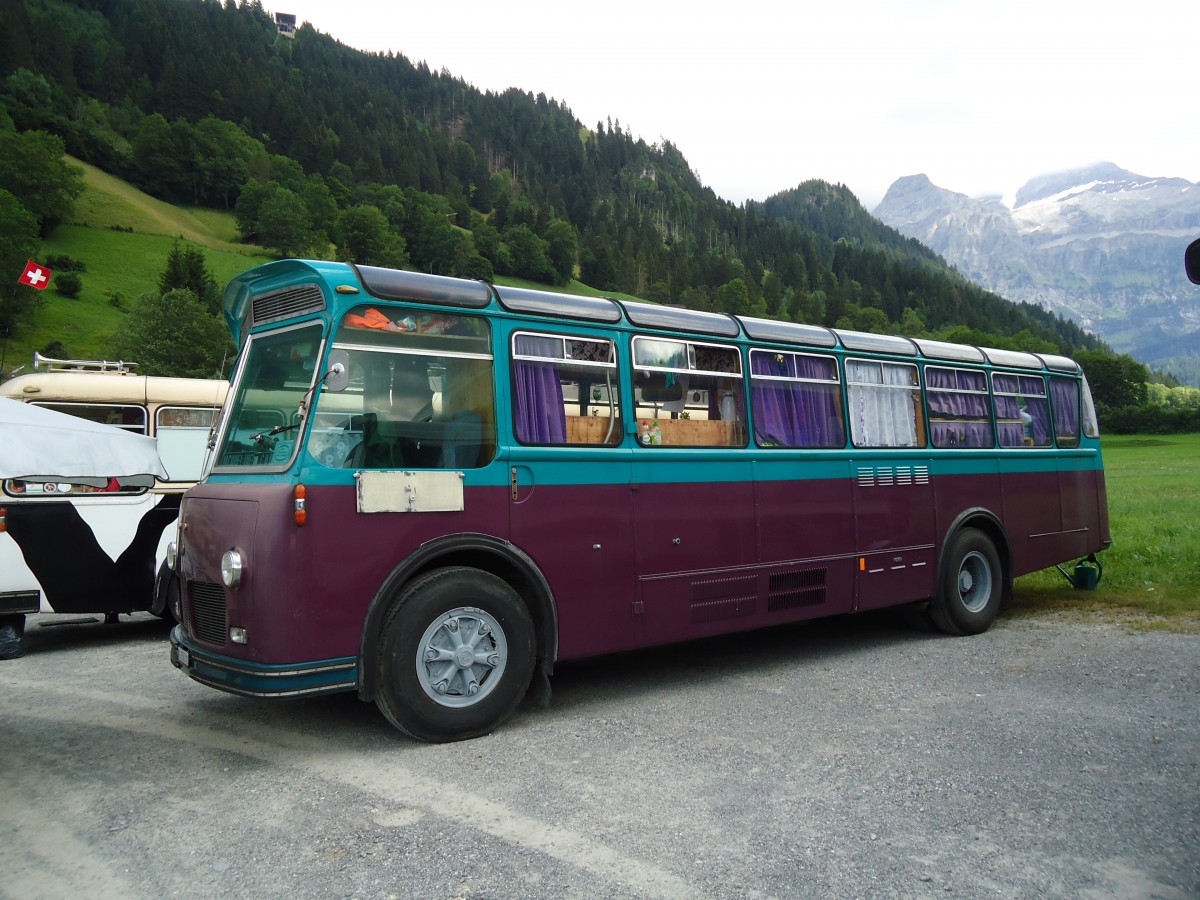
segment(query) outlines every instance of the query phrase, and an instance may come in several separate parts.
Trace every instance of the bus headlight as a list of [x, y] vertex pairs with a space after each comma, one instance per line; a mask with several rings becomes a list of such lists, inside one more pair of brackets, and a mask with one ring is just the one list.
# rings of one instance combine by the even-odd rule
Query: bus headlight
[[243, 555], [236, 549], [230, 549], [223, 554], [221, 561], [221, 570], [222, 580], [226, 587], [237, 587], [241, 582], [244, 569]]
[[172, 541], [168, 543], [166, 550], [166, 565], [171, 571], [175, 571], [177, 562], [178, 552], [178, 545], [176, 541]]

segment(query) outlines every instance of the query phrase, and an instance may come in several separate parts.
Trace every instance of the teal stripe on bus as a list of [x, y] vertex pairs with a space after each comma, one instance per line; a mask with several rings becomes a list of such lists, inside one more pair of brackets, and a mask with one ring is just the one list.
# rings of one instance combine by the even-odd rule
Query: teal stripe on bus
[[[1002, 473], [1013, 474], [1103, 470], [1101, 453], [1087, 449], [1065, 454], [1061, 451], [956, 451], [953, 455], [910, 450], [857, 452], [835, 451], [775, 451], [752, 454], [740, 450], [670, 449], [647, 451], [616, 448], [610, 450], [540, 447], [523, 448], [511, 457], [503, 455], [484, 468], [463, 470], [466, 487], [508, 486], [511, 466], [529, 468], [537, 484], [560, 485], [622, 485], [630, 482], [671, 484], [696, 482], [832, 480], [857, 477], [858, 469], [881, 467], [927, 466], [931, 477]], [[303, 482], [314, 485], [353, 484], [353, 469], [329, 468], [314, 462], [304, 468]], [[295, 480], [292, 472], [244, 474], [209, 474], [210, 483], [280, 483]]]

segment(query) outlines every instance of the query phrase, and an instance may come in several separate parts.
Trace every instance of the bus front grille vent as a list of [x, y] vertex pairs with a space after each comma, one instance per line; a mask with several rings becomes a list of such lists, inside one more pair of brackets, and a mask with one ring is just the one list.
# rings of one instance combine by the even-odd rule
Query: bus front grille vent
[[694, 582], [692, 586], [691, 619], [693, 624], [717, 621], [751, 615], [755, 609], [757, 593], [757, 580], [755, 576], [741, 576], [737, 577], [709, 579]]
[[222, 585], [202, 582], [188, 582], [188, 596], [194, 633], [197, 638], [205, 643], [222, 646], [226, 643], [226, 608], [225, 593]]
[[252, 300], [251, 327], [308, 313], [320, 311], [325, 308], [324, 295], [318, 286], [311, 284], [290, 288], [263, 295]]
[[824, 604], [826, 600], [826, 584], [827, 568], [814, 568], [775, 573], [769, 576], [768, 597], [768, 612], [774, 612]]

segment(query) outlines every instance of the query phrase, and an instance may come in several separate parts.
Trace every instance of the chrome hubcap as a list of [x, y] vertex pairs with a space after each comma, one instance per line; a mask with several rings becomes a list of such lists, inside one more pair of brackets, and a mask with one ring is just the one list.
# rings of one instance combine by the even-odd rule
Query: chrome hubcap
[[465, 707], [481, 701], [499, 682], [507, 663], [507, 642], [499, 622], [486, 611], [470, 607], [460, 607], [448, 612], [431, 623], [422, 636], [415, 661], [418, 680], [426, 694], [438, 704], [449, 707]]
[[958, 575], [958, 588], [962, 606], [971, 613], [978, 613], [985, 608], [992, 594], [992, 569], [986, 557], [977, 551], [972, 551], [963, 558]]

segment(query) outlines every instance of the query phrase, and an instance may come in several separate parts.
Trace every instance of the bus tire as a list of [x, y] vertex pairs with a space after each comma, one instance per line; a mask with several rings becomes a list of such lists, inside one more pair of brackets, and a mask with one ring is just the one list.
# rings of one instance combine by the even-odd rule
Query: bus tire
[[954, 536], [949, 545], [938, 594], [929, 607], [930, 616], [938, 629], [951, 635], [974, 635], [986, 631], [998, 615], [1002, 599], [1004, 574], [999, 555], [990, 539], [981, 530], [965, 528]]
[[149, 611], [154, 615], [173, 625], [178, 623], [175, 612], [178, 607], [179, 583], [177, 575], [164, 561], [160, 566], [155, 582], [154, 593]]
[[491, 732], [513, 713], [529, 687], [535, 663], [534, 632], [531, 616], [519, 595], [505, 581], [485, 571], [455, 566], [426, 573], [402, 589], [388, 613], [380, 633], [377, 705], [385, 717], [396, 727], [417, 740], [439, 743], [473, 738]]

